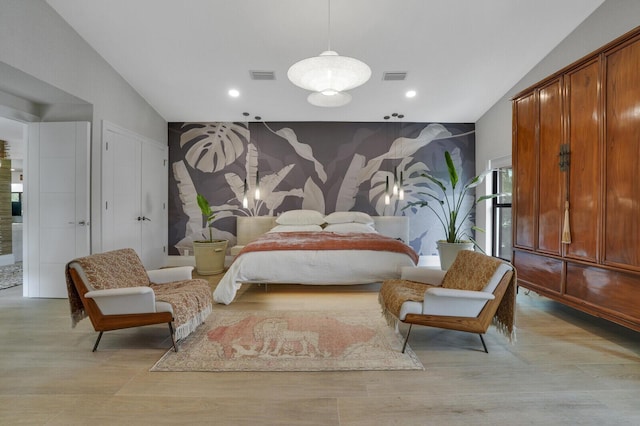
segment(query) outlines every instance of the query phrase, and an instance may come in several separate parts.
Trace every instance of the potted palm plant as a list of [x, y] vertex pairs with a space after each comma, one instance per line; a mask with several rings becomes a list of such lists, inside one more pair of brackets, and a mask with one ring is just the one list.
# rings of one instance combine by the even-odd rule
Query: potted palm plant
[[[459, 176], [450, 154], [447, 150], [444, 155], [448, 173], [448, 183], [428, 173], [423, 173], [421, 176], [434, 183], [437, 189], [436, 191], [420, 192], [421, 200], [409, 203], [405, 208], [413, 207], [428, 207], [436, 216], [442, 225], [445, 235], [445, 239], [437, 241], [437, 245], [442, 270], [448, 270], [460, 250], [473, 250], [477, 243], [467, 231], [469, 226], [464, 225], [477, 204], [485, 200], [497, 197], [500, 194], [491, 194], [482, 196], [477, 199], [473, 196], [470, 205], [465, 203], [465, 197], [481, 183], [490, 171], [488, 170], [479, 175], [473, 177], [459, 189]], [[484, 232], [480, 227], [472, 226], [473, 230]]]
[[223, 271], [227, 245], [228, 241], [223, 239], [213, 239], [212, 229], [212, 225], [217, 215], [212, 210], [208, 201], [202, 194], [197, 194], [197, 203], [205, 220], [209, 233], [209, 238], [204, 240], [194, 241], [193, 246], [196, 266], [196, 270], [199, 275], [211, 275], [219, 273]]

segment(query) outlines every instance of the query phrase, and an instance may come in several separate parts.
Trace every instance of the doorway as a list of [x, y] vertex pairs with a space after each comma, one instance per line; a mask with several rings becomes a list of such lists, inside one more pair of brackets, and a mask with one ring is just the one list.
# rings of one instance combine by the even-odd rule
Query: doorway
[[1, 216], [0, 223], [0, 280], [0, 297], [4, 290], [22, 285], [23, 279], [23, 226], [24, 196], [23, 192], [24, 166], [24, 148], [27, 132], [27, 125], [16, 120], [0, 117], [0, 199], [2, 203], [0, 207]]

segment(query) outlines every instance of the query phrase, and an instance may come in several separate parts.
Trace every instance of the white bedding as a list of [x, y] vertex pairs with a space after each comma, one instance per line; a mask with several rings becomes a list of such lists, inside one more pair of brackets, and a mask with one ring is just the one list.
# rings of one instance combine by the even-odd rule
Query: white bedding
[[400, 253], [368, 250], [282, 250], [275, 251], [248, 252], [238, 257], [232, 264], [216, 288], [213, 294], [214, 302], [226, 304], [231, 303], [242, 283], [278, 283], [321, 284], [366, 284], [400, 277], [400, 267], [416, 265], [408, 255]]

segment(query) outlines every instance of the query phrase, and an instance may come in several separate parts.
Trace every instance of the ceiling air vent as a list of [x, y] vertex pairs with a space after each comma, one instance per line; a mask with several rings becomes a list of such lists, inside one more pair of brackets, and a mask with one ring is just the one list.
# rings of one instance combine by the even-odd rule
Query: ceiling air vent
[[408, 72], [384, 72], [383, 75], [383, 81], [402, 81], [406, 79], [407, 73]]
[[274, 71], [262, 71], [250, 70], [250, 73], [251, 79], [256, 80], [275, 80], [275, 75]]

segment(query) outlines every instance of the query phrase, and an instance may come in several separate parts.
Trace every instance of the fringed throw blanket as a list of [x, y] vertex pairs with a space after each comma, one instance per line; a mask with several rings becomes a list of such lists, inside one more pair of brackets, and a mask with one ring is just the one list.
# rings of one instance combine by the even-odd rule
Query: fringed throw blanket
[[418, 255], [411, 247], [395, 239], [375, 233], [344, 233], [322, 232], [275, 232], [264, 234], [257, 239], [248, 244], [240, 251], [239, 256], [245, 253], [255, 251], [292, 250], [366, 250], [395, 252], [406, 254], [411, 257], [416, 265], [418, 261]]
[[151, 283], [145, 270], [139, 258], [133, 249], [121, 249], [76, 259], [68, 263], [65, 271], [73, 328], [81, 320], [87, 317], [82, 301], [71, 278], [69, 270], [71, 262], [81, 265], [89, 290], [98, 290], [142, 286], [149, 286], [154, 290], [156, 301], [162, 301], [171, 304], [173, 311], [176, 338], [180, 339], [187, 336], [212, 312], [212, 293], [207, 280], [195, 279], [158, 284]]
[[145, 270], [136, 252], [132, 249], [122, 249], [113, 251], [91, 255], [73, 260], [66, 265], [65, 272], [73, 328], [81, 320], [87, 317], [82, 301], [72, 280], [69, 271], [71, 263], [79, 263], [87, 279], [86, 285], [95, 290], [141, 286], [149, 286], [150, 282]]
[[156, 300], [166, 302], [172, 305], [174, 315], [175, 335], [177, 340], [184, 338], [196, 329], [208, 316], [212, 311], [212, 293], [208, 282], [201, 279], [188, 280], [159, 284], [152, 283], [150, 286], [154, 291]]
[[[499, 266], [504, 263], [502, 260], [471, 251], [461, 251], [442, 281], [441, 287], [446, 288], [479, 291], [484, 288]], [[403, 280], [389, 280], [384, 282], [380, 290], [379, 299], [383, 308], [383, 312], [387, 319], [393, 318], [397, 319], [402, 305], [406, 301], [423, 302], [425, 290], [433, 286], [426, 284]], [[515, 340], [515, 311], [516, 289], [516, 270], [510, 265], [514, 270], [505, 293], [492, 320], [493, 325], [513, 343]]]

